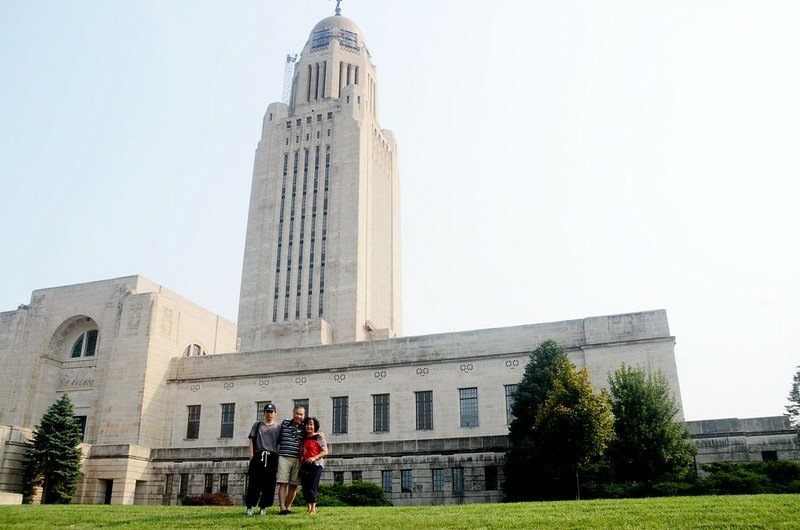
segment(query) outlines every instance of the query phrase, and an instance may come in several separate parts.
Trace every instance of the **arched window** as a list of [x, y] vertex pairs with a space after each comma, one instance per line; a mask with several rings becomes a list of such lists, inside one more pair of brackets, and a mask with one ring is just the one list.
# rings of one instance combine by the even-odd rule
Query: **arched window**
[[193, 343], [186, 347], [182, 355], [184, 357], [200, 356], [204, 356], [207, 354], [205, 349], [199, 344]]
[[71, 352], [71, 358], [87, 357], [95, 356], [98, 337], [98, 329], [92, 329], [86, 331], [79, 336], [73, 345]]

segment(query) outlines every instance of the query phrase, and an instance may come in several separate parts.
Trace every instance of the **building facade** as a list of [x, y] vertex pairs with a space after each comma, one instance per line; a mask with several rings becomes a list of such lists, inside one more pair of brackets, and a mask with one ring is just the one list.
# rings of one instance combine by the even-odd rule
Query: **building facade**
[[[348, 18], [326, 17], [313, 28], [295, 69], [290, 103], [273, 103], [267, 108], [255, 159], [242, 274], [238, 327], [139, 275], [34, 291], [29, 305], [0, 314], [0, 359], [7, 373], [0, 395], [0, 490], [19, 491], [23, 441], [51, 403], [68, 393], [84, 430], [84, 461], [77, 502], [175, 504], [185, 495], [224, 491], [240, 502], [246, 489], [247, 435], [268, 400], [286, 418], [299, 403], [320, 420], [331, 450], [323, 482], [365, 480], [381, 484], [395, 505], [499, 501], [513, 393], [521, 378], [530, 352], [548, 338], [560, 342], [577, 368], [586, 368], [596, 389], [606, 387], [608, 373], [625, 364], [662, 372], [681, 407], [673, 338], [663, 309], [558, 322], [402, 338], [397, 146], [393, 134], [378, 125], [377, 76], [361, 30]], [[700, 425], [697, 435], [727, 443], [722, 427], [713, 432]], [[787, 445], [782, 456], [797, 455]]]

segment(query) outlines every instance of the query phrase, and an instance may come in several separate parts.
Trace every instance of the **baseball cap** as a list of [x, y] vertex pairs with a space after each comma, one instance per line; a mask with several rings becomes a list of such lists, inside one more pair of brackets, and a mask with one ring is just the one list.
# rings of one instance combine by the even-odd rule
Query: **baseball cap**
[[263, 410], [266, 414], [266, 412], [276, 412], [276, 409], [275, 405], [271, 403], [266, 403]]

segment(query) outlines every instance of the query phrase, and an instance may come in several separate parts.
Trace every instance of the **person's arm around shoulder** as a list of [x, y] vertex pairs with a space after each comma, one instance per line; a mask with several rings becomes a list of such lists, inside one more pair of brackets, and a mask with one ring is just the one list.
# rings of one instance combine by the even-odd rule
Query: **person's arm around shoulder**
[[321, 439], [322, 443], [317, 442], [320, 447], [321, 451], [316, 456], [309, 460], [309, 462], [314, 462], [325, 457], [328, 453], [328, 448], [326, 443], [325, 442], [324, 438]]

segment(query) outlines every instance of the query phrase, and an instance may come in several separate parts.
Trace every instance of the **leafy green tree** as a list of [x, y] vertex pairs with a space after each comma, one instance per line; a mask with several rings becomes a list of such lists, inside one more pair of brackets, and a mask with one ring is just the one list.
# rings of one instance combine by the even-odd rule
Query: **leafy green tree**
[[65, 504], [71, 501], [77, 486], [80, 469], [82, 453], [78, 446], [81, 442], [81, 430], [73, 415], [73, 405], [65, 393], [61, 398], [49, 407], [42, 418], [40, 425], [36, 426], [31, 440], [26, 443], [26, 459], [24, 463], [23, 476], [25, 492], [29, 498], [35, 486], [42, 486], [42, 502], [48, 504]]
[[793, 382], [791, 388], [788, 398], [790, 404], [785, 407], [793, 426], [798, 430], [798, 434], [800, 435], [800, 366], [798, 366], [793, 378]]
[[530, 360], [526, 367], [522, 378], [513, 397], [512, 411], [514, 418], [510, 426], [509, 434], [510, 448], [506, 455], [503, 488], [506, 500], [514, 501], [541, 498], [547, 491], [544, 481], [532, 480], [534, 476], [540, 476], [543, 472], [543, 460], [547, 457], [539, 452], [534, 436], [533, 429], [539, 409], [553, 388], [556, 375], [562, 366], [569, 364], [563, 348], [553, 340], [547, 340], [539, 345], [530, 355]]
[[643, 368], [635, 368], [624, 365], [608, 376], [614, 422], [614, 437], [609, 445], [607, 455], [614, 480], [620, 482], [636, 482], [648, 484], [670, 480], [680, 480], [690, 472], [697, 449], [685, 427], [676, 419], [679, 409], [672, 395], [668, 382], [661, 372], [647, 373]]
[[612, 426], [613, 422], [609, 397], [607, 392], [595, 393], [586, 370], [576, 371], [572, 363], [566, 363], [560, 367], [555, 379], [553, 389], [539, 409], [533, 430], [541, 453], [548, 455], [544, 466], [555, 477], [564, 478], [574, 475], [575, 497], [580, 500], [580, 472], [599, 460], [612, 436]]

